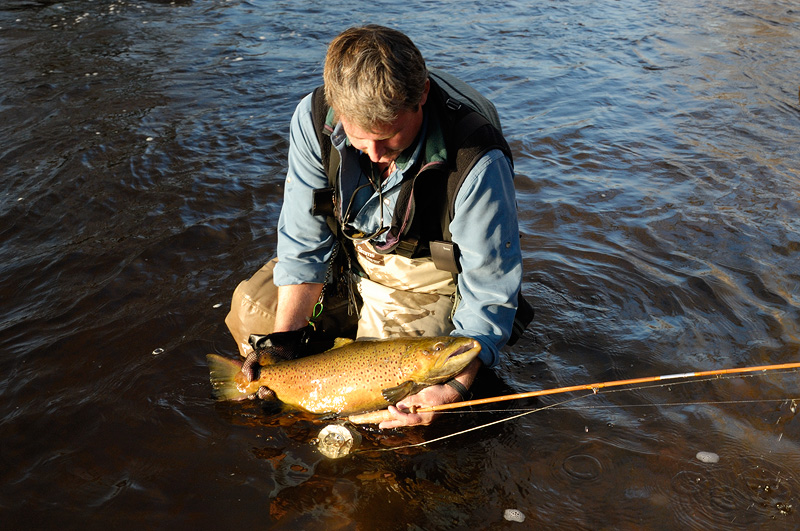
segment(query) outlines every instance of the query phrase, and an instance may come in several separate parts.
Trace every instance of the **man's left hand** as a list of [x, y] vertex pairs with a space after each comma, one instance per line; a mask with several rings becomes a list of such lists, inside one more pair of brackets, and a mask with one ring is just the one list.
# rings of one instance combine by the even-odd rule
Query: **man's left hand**
[[389, 406], [388, 410], [394, 418], [380, 423], [380, 429], [419, 425], [427, 425], [432, 422], [436, 414], [435, 412], [411, 413], [412, 409], [454, 402], [460, 398], [457, 392], [449, 386], [443, 385], [435, 385], [424, 389], [417, 394], [408, 396], [394, 406]]
[[[389, 406], [388, 410], [394, 419], [381, 422], [378, 428], [385, 429], [419, 425], [429, 425], [434, 419], [437, 413], [433, 412], [412, 413], [412, 409], [455, 402], [461, 400], [460, 394], [450, 386], [442, 384], [428, 387], [413, 395], [406, 397], [394, 406]], [[471, 384], [481, 365], [480, 361], [476, 359], [471, 362], [464, 371], [457, 376], [467, 387]]]

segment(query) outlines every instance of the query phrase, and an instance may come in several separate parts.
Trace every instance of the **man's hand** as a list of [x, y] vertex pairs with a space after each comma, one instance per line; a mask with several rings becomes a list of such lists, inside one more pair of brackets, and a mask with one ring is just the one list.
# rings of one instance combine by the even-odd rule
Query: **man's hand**
[[[385, 429], [418, 425], [428, 425], [435, 419], [436, 412], [411, 413], [412, 408], [432, 406], [461, 401], [461, 394], [449, 385], [440, 384], [428, 387], [416, 394], [408, 396], [393, 406], [389, 406], [388, 410], [394, 418], [380, 423], [378, 428]], [[468, 388], [474, 379], [482, 363], [475, 358], [455, 379]]]
[[250, 335], [249, 341], [253, 349], [248, 355], [242, 366], [241, 371], [245, 383], [251, 381], [257, 377], [257, 366], [261, 366], [278, 361], [285, 361], [306, 356], [310, 353], [308, 345], [311, 332], [311, 326], [307, 326], [298, 330], [283, 332], [277, 332], [267, 335]]
[[394, 406], [389, 406], [388, 409], [394, 418], [393, 420], [381, 422], [379, 426], [380, 429], [419, 425], [427, 425], [431, 423], [437, 413], [432, 412], [416, 413], [411, 413], [412, 408], [437, 405], [454, 402], [460, 399], [460, 395], [455, 390], [448, 386], [444, 385], [435, 385], [422, 390], [417, 394], [408, 396]]

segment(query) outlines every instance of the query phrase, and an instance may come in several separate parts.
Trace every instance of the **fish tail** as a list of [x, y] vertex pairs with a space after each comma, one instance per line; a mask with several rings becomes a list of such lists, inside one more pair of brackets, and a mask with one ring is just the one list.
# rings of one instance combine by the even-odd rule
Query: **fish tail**
[[214, 397], [219, 400], [243, 400], [247, 398], [253, 393], [240, 389], [236, 381], [235, 377], [241, 370], [242, 363], [236, 360], [227, 358], [214, 354], [207, 354], [207, 360], [210, 372], [210, 378], [213, 390]]

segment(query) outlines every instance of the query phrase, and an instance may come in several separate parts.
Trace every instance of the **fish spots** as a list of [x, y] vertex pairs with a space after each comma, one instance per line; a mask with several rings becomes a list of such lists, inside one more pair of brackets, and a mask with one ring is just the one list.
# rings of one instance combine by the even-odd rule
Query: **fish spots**
[[[268, 387], [274, 391], [281, 402], [314, 413], [325, 413], [348, 414], [382, 408], [386, 405], [382, 390], [396, 388], [406, 383], [425, 383], [427, 374], [432, 370], [441, 371], [439, 359], [445, 360], [455, 353], [464, 352], [471, 340], [467, 338], [442, 337], [436, 338], [425, 337], [353, 342], [321, 354], [262, 368], [258, 384]], [[465, 357], [463, 364], [453, 364], [446, 369], [456, 375], [473, 358]], [[436, 378], [444, 377], [437, 372]], [[427, 356], [423, 351], [431, 352]]]

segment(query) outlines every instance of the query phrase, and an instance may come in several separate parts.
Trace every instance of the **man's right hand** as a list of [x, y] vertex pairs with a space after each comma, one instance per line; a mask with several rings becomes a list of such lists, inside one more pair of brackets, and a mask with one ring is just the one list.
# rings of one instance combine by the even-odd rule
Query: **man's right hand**
[[257, 376], [257, 366], [262, 366], [281, 361], [286, 361], [299, 358], [310, 354], [309, 341], [313, 328], [309, 325], [297, 330], [261, 335], [251, 334], [248, 341], [254, 350], [249, 353], [242, 366], [241, 371], [246, 383], [254, 380]]

